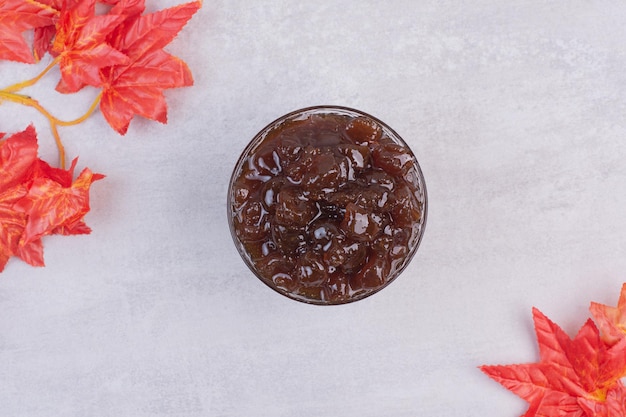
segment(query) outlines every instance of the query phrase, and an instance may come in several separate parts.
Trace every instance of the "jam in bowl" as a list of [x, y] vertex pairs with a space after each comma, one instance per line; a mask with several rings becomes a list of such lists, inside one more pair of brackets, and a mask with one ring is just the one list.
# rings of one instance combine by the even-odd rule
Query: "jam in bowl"
[[236, 246], [245, 263], [260, 280], [283, 295], [302, 302], [325, 305], [347, 303], [362, 299], [384, 288], [400, 274], [411, 260], [423, 236], [427, 211], [427, 195], [422, 172], [414, 155], [402, 138], [381, 121], [358, 110], [336, 106], [316, 106], [292, 112], [271, 123], [255, 136], [239, 158], [231, 178], [228, 197], [228, 213], [231, 232]]

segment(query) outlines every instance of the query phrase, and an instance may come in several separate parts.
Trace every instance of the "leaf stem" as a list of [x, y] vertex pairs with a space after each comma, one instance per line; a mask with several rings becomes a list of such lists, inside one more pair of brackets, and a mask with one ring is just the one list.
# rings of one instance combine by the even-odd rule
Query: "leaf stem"
[[66, 160], [65, 155], [65, 149], [61, 140], [60, 136], [58, 132], [57, 125], [54, 121], [50, 120], [50, 126], [58, 151], [59, 160], [59, 164], [61, 169], [65, 169]]
[[102, 91], [100, 91], [91, 104], [87, 112], [78, 118], [70, 121], [64, 121], [54, 118], [56, 123], [61, 126], [70, 126], [82, 123], [84, 121], [96, 110], [100, 102], [102, 95]]
[[0, 90], [0, 101], [5, 100], [31, 107], [35, 109], [49, 120], [50, 126], [59, 154], [59, 162], [62, 169], [65, 169], [65, 151], [58, 130], [58, 126], [72, 126], [83, 122], [95, 111], [100, 101], [102, 95], [101, 91], [94, 100], [85, 114], [75, 119], [68, 121], [61, 120], [54, 116], [36, 100], [28, 96], [5, 90]]
[[35, 77], [28, 80], [11, 85], [3, 89], [2, 91], [11, 93], [19, 91], [25, 88], [33, 85], [36, 83], [48, 72], [59, 62], [61, 56], [59, 55], [45, 68]]

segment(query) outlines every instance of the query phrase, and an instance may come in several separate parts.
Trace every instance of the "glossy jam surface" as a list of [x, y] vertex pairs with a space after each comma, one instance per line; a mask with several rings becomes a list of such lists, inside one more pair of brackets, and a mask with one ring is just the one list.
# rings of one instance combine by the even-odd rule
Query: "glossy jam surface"
[[425, 218], [425, 192], [420, 170], [412, 153], [402, 142], [392, 138], [378, 121], [360, 114], [314, 112], [282, 121], [255, 139], [242, 156], [232, 178], [230, 193], [231, 228], [242, 255], [253, 271], [269, 286], [294, 299], [319, 304], [338, 304], [360, 299], [382, 288], [402, 270], [418, 245]]

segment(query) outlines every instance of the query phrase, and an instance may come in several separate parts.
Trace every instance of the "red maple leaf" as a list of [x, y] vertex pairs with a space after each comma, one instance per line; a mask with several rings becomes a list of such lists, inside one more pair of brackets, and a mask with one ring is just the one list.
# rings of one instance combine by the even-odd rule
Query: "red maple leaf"
[[30, 47], [26, 42], [23, 36], [23, 32], [35, 28], [44, 27], [51, 24], [55, 15], [55, 10], [46, 5], [34, 0], [0, 0], [0, 59], [10, 60], [27, 63], [34, 63], [35, 61]]
[[53, 168], [37, 157], [37, 141], [35, 129], [31, 126], [24, 131], [0, 141], [0, 273], [10, 258], [15, 255], [33, 266], [43, 266], [43, 246], [41, 240], [43, 236], [51, 234], [75, 234], [88, 233], [89, 229], [85, 224], [83, 218], [89, 210], [89, 188], [93, 182], [104, 177], [99, 174], [94, 174], [86, 167], [76, 180], [72, 180], [76, 159], [69, 170]]
[[22, 132], [14, 135], [0, 142], [0, 270], [1, 272], [9, 258], [14, 255], [20, 256], [24, 254], [24, 258], [28, 258], [33, 265], [39, 265], [41, 258], [37, 247], [30, 245], [23, 247], [19, 244], [27, 219], [25, 213], [18, 213], [13, 210], [13, 205], [27, 194], [28, 188], [21, 183], [28, 180], [31, 167], [37, 161], [37, 142], [33, 126]]
[[[10, 258], [11, 256], [19, 256], [20, 249], [28, 255], [28, 250], [20, 247], [19, 243], [24, 229], [26, 225], [26, 214], [15, 212], [12, 206], [27, 193], [27, 188], [23, 186], [17, 186], [0, 193], [0, 273]], [[30, 265], [39, 265], [38, 261], [32, 261]], [[31, 255], [28, 259], [35, 259]]]
[[[523, 417], [585, 416], [588, 410], [610, 410], [617, 409], [624, 404], [612, 404], [622, 400], [623, 396], [619, 391], [620, 379], [626, 375], [626, 340], [610, 347], [603, 342], [593, 321], [588, 320], [573, 339], [569, 338], [566, 333], [538, 310], [533, 308], [533, 316], [536, 334], [539, 346], [540, 362], [527, 364], [485, 366], [479, 367], [483, 372], [522, 398], [530, 402], [530, 407]], [[594, 414], [588, 417], [611, 416], [613, 414]]]
[[622, 287], [620, 296], [617, 307], [612, 307], [593, 302], [591, 303], [590, 310], [597, 322], [606, 343], [613, 345], [626, 337], [626, 283], [624, 283]]
[[85, 85], [101, 86], [100, 68], [125, 63], [128, 59], [125, 55], [107, 43], [106, 38], [125, 18], [116, 14], [95, 15], [96, 0], [84, 0], [75, 2], [66, 2], [61, 10], [59, 20], [56, 25], [56, 32], [52, 46], [52, 53], [60, 57], [59, 65], [61, 73], [61, 80], [57, 86], [57, 90], [64, 93], [76, 92]]
[[618, 383], [608, 390], [606, 400], [602, 402], [593, 401], [585, 398], [578, 400], [581, 407], [586, 413], [587, 417], [622, 417], [626, 416], [626, 388], [622, 383]]
[[121, 134], [125, 134], [134, 115], [138, 115], [163, 123], [167, 122], [167, 107], [163, 93], [164, 89], [193, 85], [193, 79], [190, 71], [185, 62], [161, 50], [176, 37], [178, 33], [201, 6], [201, 1], [191, 2], [145, 15], [138, 16], [137, 10], [141, 9], [142, 1], [125, 1], [121, 0], [112, 11], [125, 15], [127, 19], [109, 37], [112, 46], [130, 58], [127, 63], [120, 65], [113, 65], [102, 70], [103, 92], [100, 104], [100, 110], [109, 124]]
[[[33, 127], [29, 126], [24, 132], [17, 133], [6, 139], [0, 142], [0, 191], [8, 190], [14, 186], [24, 181], [32, 167], [37, 162], [37, 152], [38, 148], [36, 135]], [[3, 135], [0, 135], [1, 140]]]
[[93, 174], [89, 169], [85, 168], [74, 182], [69, 187], [65, 187], [59, 183], [49, 178], [41, 177], [35, 178], [30, 185], [28, 193], [13, 205], [13, 209], [28, 215], [28, 221], [23, 232], [20, 243], [25, 244], [35, 241], [46, 235], [51, 234], [58, 228], [72, 229], [78, 224], [89, 210], [89, 190], [91, 183], [103, 176]]

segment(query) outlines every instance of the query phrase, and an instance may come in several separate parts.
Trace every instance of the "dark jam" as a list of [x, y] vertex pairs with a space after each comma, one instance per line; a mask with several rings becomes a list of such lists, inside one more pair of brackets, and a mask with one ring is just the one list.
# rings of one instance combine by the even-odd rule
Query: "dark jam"
[[425, 192], [419, 168], [411, 151], [403, 144], [393, 140], [376, 120], [357, 115], [313, 113], [297, 119], [284, 121], [271, 129], [243, 156], [233, 176], [230, 193], [231, 226], [251, 267], [266, 284], [295, 299], [321, 304], [337, 304], [359, 299], [382, 288], [404, 268], [419, 241], [424, 222]]

